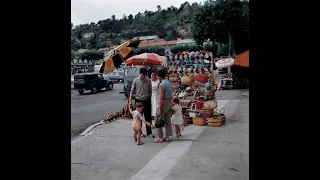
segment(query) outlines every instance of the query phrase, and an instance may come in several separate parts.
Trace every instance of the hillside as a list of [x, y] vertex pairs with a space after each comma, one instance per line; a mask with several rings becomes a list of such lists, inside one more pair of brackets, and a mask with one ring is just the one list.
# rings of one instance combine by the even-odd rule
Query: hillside
[[105, 20], [101, 20], [97, 23], [83, 24], [72, 27], [71, 46], [72, 50], [85, 49], [97, 49], [114, 45], [120, 44], [121, 42], [133, 37], [142, 36], [158, 35], [160, 38], [164, 38], [166, 40], [175, 40], [181, 37], [186, 38], [190, 38], [190, 28], [193, 15], [199, 6], [197, 3], [190, 4], [185, 1], [179, 8], [172, 6], [166, 9], [162, 9], [160, 5], [156, 6], [158, 10], [154, 12], [146, 10], [145, 12], [142, 12], [135, 15], [129, 14], [122, 17], [117, 17], [113, 16]]

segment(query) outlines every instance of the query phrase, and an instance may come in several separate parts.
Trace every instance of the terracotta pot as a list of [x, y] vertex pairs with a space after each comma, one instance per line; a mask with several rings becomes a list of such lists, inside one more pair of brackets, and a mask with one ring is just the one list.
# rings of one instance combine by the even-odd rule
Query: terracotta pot
[[206, 118], [211, 118], [213, 115], [213, 110], [206, 110], [202, 109], [201, 111], [200, 109], [200, 116]]
[[195, 105], [195, 109], [202, 109], [203, 103], [203, 101], [201, 100], [196, 100], [194, 101]]
[[194, 80], [195, 80], [193, 76], [186, 76], [186, 75], [182, 77], [181, 80], [181, 84], [184, 85], [189, 85], [189, 86], [193, 84]]
[[201, 117], [195, 117], [197, 118], [193, 118], [193, 124], [196, 125], [201, 126], [205, 126], [206, 124], [205, 118]]
[[208, 82], [208, 78], [210, 78], [206, 75], [200, 74], [198, 74], [195, 76], [195, 80], [201, 83], [207, 83]]
[[207, 100], [209, 101], [206, 101], [203, 103], [203, 107], [206, 109], [216, 109], [217, 107], [217, 102], [214, 100]]
[[178, 82], [179, 77], [170, 75], [169, 77], [169, 81], [172, 83]]

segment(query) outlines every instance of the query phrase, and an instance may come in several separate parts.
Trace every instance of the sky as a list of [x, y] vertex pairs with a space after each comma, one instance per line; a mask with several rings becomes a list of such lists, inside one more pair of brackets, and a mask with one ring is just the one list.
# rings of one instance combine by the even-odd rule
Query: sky
[[157, 11], [157, 5], [160, 5], [164, 9], [172, 5], [179, 8], [181, 4], [187, 1], [191, 4], [195, 2], [202, 2], [205, 0], [71, 0], [71, 22], [75, 25], [84, 24], [93, 22], [96, 23], [100, 20], [104, 20], [111, 17], [113, 14], [117, 16], [115, 17], [118, 19], [122, 18], [125, 13], [127, 17], [131, 13], [133, 16], [139, 12], [143, 13], [145, 10], [152, 11]]

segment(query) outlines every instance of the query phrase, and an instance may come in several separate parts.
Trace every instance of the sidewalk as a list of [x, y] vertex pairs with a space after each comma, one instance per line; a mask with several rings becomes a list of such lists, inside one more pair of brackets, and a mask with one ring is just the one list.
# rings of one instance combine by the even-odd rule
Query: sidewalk
[[119, 120], [99, 126], [83, 137], [76, 140], [71, 143], [71, 169], [72, 179], [76, 180], [136, 180], [140, 179], [161, 180], [194, 180], [198, 179], [205, 180], [213, 179], [222, 180], [244, 180], [249, 179], [248, 154], [249, 111], [248, 98], [243, 99], [227, 100], [217, 100], [219, 109], [226, 108], [227, 124], [221, 127], [198, 126], [190, 125], [182, 130], [182, 137], [176, 138], [171, 143], [152, 143], [153, 139], [146, 137], [141, 139], [145, 144], [141, 146], [137, 146], [133, 141], [131, 129], [131, 121], [127, 120]]

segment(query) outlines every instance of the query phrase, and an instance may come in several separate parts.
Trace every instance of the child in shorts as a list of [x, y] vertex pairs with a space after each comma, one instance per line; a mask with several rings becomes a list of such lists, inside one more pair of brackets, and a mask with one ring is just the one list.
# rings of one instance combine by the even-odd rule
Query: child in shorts
[[137, 144], [137, 145], [141, 145], [145, 144], [141, 142], [140, 139], [140, 138], [142, 134], [142, 129], [141, 131], [142, 126], [142, 122], [143, 120], [145, 124], [149, 126], [152, 126], [152, 124], [146, 121], [142, 115], [141, 112], [143, 112], [143, 104], [139, 102], [138, 102], [135, 104], [136, 110], [132, 111], [131, 107], [130, 106], [129, 110], [133, 117], [133, 121], [132, 124], [134, 135], [134, 139]]

